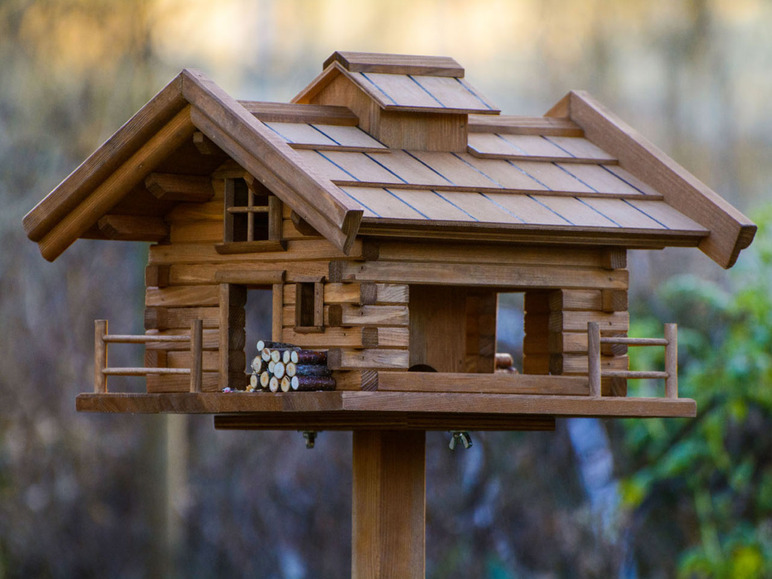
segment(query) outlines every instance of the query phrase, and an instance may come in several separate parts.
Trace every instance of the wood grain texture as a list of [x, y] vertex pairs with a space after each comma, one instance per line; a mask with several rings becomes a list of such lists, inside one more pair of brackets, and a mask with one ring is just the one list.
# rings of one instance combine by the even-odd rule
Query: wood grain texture
[[351, 72], [371, 72], [410, 75], [426, 75], [450, 77], [464, 77], [464, 68], [452, 58], [448, 57], [366, 53], [362, 52], [337, 51], [325, 60], [322, 68], [326, 68], [334, 62], [339, 63], [342, 67]]
[[97, 221], [98, 230], [108, 239], [123, 241], [137, 241], [160, 242], [169, 236], [169, 227], [162, 218], [158, 217], [123, 215], [105, 215]]
[[699, 244], [700, 249], [724, 268], [732, 267], [740, 252], [750, 244], [756, 232], [756, 226], [745, 216], [634, 130], [584, 92], [570, 92], [569, 97], [569, 112], [571, 120], [582, 127], [588, 139], [607, 151], [611, 151], [619, 158], [620, 166], [664, 195], [668, 204], [705, 227], [712, 233]]
[[425, 577], [425, 495], [426, 491], [425, 470], [425, 433], [420, 431], [395, 431], [374, 430], [355, 432], [353, 442], [352, 529], [352, 579], [387, 579], [392, 578], [417, 579]]
[[378, 375], [378, 391], [426, 392], [438, 392], [512, 394], [570, 395], [575, 396], [587, 395], [588, 391], [587, 379], [580, 377], [558, 376], [539, 376], [520, 374], [498, 373], [471, 373], [391, 372], [380, 371]]
[[[497, 394], [379, 392], [362, 392], [343, 391], [276, 394], [269, 393], [133, 394], [120, 393], [96, 394], [80, 394], [76, 400], [76, 408], [80, 411], [96, 412], [175, 413], [216, 414], [220, 413], [281, 412], [357, 411], [364, 420], [372, 412], [429, 414], [434, 413], [456, 413], [460, 419], [465, 414], [622, 417], [692, 417], [696, 415], [696, 403], [689, 399], [603, 397], [596, 401], [586, 396], [553, 396]], [[183, 389], [187, 389], [189, 380], [187, 376], [182, 378]]]

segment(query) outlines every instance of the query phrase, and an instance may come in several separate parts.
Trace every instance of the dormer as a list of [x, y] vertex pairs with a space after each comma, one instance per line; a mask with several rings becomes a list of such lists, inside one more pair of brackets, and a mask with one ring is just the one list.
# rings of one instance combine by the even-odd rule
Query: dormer
[[438, 57], [374, 54], [354, 52], [335, 52], [324, 63], [322, 73], [292, 100], [296, 103], [307, 104], [338, 105], [348, 107], [359, 118], [359, 127], [391, 149], [457, 152], [465, 152], [467, 146], [468, 114], [497, 114], [501, 112], [464, 79], [464, 69], [451, 57]]

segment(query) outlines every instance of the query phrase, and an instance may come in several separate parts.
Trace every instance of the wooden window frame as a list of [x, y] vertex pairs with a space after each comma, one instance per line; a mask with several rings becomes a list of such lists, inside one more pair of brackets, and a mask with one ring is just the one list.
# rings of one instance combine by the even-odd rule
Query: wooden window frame
[[324, 287], [322, 281], [314, 281], [312, 282], [297, 282], [295, 288], [296, 292], [295, 301], [295, 333], [320, 333], [324, 331]]
[[[225, 179], [224, 196], [224, 242], [215, 246], [216, 251], [221, 254], [247, 253], [281, 251], [286, 250], [286, 243], [281, 239], [282, 216], [282, 202], [258, 181], [248, 176], [237, 178], [233, 177]], [[255, 215], [264, 213], [268, 215], [267, 238], [263, 239], [255, 239]], [[235, 220], [238, 214], [245, 214], [247, 218], [245, 240], [234, 240]], [[236, 205], [236, 189], [238, 180], [242, 180], [246, 187], [246, 205]], [[255, 205], [257, 196], [267, 197], [268, 205]]]

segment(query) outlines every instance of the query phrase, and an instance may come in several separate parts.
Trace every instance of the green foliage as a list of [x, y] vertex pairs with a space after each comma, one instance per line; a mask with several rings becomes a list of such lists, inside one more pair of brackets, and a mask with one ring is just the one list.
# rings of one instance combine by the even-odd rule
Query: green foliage
[[[683, 544], [678, 564], [679, 577], [772, 577], [772, 293], [769, 288], [772, 283], [772, 206], [754, 216], [760, 227], [755, 241], [724, 288], [692, 277], [676, 277], [663, 288], [659, 297], [671, 310], [668, 315], [679, 321], [680, 396], [697, 399], [698, 418], [686, 420], [627, 421], [624, 426], [626, 443], [638, 468], [633, 467], [621, 485], [623, 502], [632, 513], [645, 518], [655, 509], [667, 506], [673, 509], [671, 523], [682, 527]], [[633, 366], [646, 367], [662, 363], [651, 350], [631, 352]], [[638, 323], [631, 331], [652, 336], [651, 320]], [[677, 496], [668, 497], [663, 489], [678, 489]]]

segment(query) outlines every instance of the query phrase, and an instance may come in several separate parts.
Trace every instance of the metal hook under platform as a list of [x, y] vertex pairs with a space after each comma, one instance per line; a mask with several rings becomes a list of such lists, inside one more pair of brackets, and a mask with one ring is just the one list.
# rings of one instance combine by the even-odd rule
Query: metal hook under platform
[[315, 441], [317, 436], [317, 431], [302, 431], [303, 438], [305, 439], [306, 447], [308, 449], [313, 449], [315, 445]]
[[466, 450], [472, 446], [472, 441], [471, 437], [469, 433], [465, 431], [450, 431], [451, 439], [449, 445], [450, 450], [455, 450], [457, 444], [460, 440]]

